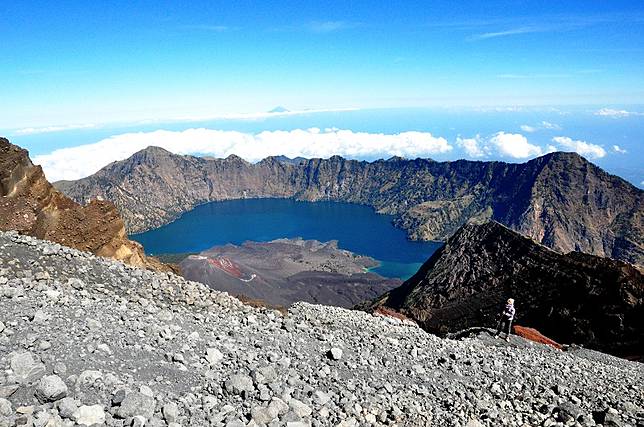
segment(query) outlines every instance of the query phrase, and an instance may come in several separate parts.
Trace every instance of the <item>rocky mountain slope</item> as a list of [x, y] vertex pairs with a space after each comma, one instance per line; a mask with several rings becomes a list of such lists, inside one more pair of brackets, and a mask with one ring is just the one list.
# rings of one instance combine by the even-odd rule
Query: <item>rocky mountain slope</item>
[[345, 307], [351, 307], [358, 303], [375, 298], [401, 285], [402, 281], [398, 279], [387, 279], [374, 273], [365, 272], [365, 267], [375, 267], [379, 263], [371, 258], [337, 248], [337, 241], [323, 243], [315, 240], [291, 239], [280, 239], [269, 242], [246, 242], [241, 245], [229, 245], [218, 246], [184, 259], [180, 264], [182, 275], [187, 279], [206, 284], [214, 289], [227, 292], [235, 296], [240, 295], [255, 300], [260, 300], [272, 305], [286, 307], [298, 301]]
[[484, 426], [641, 426], [644, 421], [644, 374], [643, 365], [575, 347], [565, 352], [514, 337], [510, 343], [493, 339], [486, 333], [460, 340], [441, 339], [412, 324], [356, 311], [298, 303], [284, 315], [277, 311], [247, 307], [232, 297], [171, 274], [140, 269], [16, 233], [0, 233], [0, 426], [71, 426], [75, 425], [138, 426], [289, 426], [424, 426], [435, 425], [477, 427]]
[[627, 263], [580, 253], [559, 254], [495, 222], [483, 224], [469, 224], [457, 231], [421, 268], [415, 275], [398, 288], [380, 298], [371, 305], [371, 309], [382, 305], [399, 311], [417, 321], [428, 331], [440, 333], [453, 332], [475, 325], [495, 326], [498, 315], [507, 297], [516, 299], [517, 323], [535, 328], [561, 343], [575, 343], [612, 353], [627, 356], [644, 357], [644, 278], [640, 271]]
[[6, 138], [0, 138], [0, 230], [17, 230], [22, 233], [45, 239], [102, 256], [118, 259], [133, 265], [162, 269], [168, 269], [156, 260], [146, 257], [141, 245], [128, 239], [126, 233], [124, 223], [117, 210], [111, 202], [93, 200], [85, 206], [81, 206], [53, 187], [46, 179], [40, 166], [34, 166], [29, 158], [28, 152], [12, 144]]
[[482, 221], [493, 219], [562, 253], [576, 250], [623, 260], [644, 266], [644, 192], [618, 177], [610, 175], [578, 155], [570, 153], [552, 153], [523, 164], [469, 161], [439, 162], [424, 159], [406, 160], [399, 158], [370, 162], [347, 160], [337, 156], [326, 159], [301, 160], [297, 163], [281, 161], [273, 156], [253, 165], [234, 155], [222, 160], [175, 155], [160, 148], [149, 147], [126, 160], [110, 164], [92, 176], [73, 182], [58, 182], [56, 186], [77, 201], [84, 203], [98, 197], [114, 202], [125, 219], [129, 232], [139, 232], [166, 224], [196, 205], [210, 201], [254, 197], [291, 197], [307, 201], [330, 200], [358, 203], [372, 206], [377, 212], [396, 215], [395, 224], [407, 230], [412, 239], [444, 240], [469, 220]]

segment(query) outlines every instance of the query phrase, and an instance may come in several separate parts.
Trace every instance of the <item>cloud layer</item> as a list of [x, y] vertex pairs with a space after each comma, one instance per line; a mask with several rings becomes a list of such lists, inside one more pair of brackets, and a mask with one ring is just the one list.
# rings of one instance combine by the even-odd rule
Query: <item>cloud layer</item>
[[601, 116], [616, 118], [620, 118], [636, 116], [644, 116], [644, 112], [635, 112], [631, 111], [614, 109], [610, 108], [602, 108], [594, 113], [594, 115]]
[[[487, 138], [482, 138], [479, 134], [472, 138], [457, 138], [456, 144], [470, 157], [475, 158], [488, 157], [494, 154], [513, 159], [526, 159], [531, 158], [555, 151], [570, 151], [575, 152], [590, 159], [598, 159], [606, 156], [607, 152], [602, 146], [564, 136], [557, 136], [552, 138], [552, 143], [545, 146], [537, 145], [530, 142], [527, 137], [521, 134], [508, 133], [500, 131]], [[613, 146], [613, 153], [625, 153], [625, 151], [618, 146]]]
[[567, 150], [576, 152], [581, 155], [593, 159], [601, 158], [607, 155], [605, 149], [600, 146], [595, 144], [591, 144], [584, 141], [574, 140], [568, 137], [554, 137], [553, 142], [557, 143], [561, 147]]
[[543, 152], [540, 147], [529, 143], [527, 138], [520, 134], [516, 134], [501, 132], [497, 132], [489, 141], [498, 151], [502, 155], [518, 159], [528, 158], [541, 155]]
[[326, 158], [336, 154], [351, 158], [368, 158], [397, 156], [410, 157], [428, 157], [435, 154], [450, 152], [453, 148], [444, 137], [436, 137], [427, 132], [404, 132], [397, 134], [354, 132], [350, 130], [329, 129], [321, 130], [316, 128], [287, 131], [266, 131], [256, 134], [199, 128], [180, 131], [172, 131], [160, 130], [152, 132], [142, 132], [117, 135], [92, 144], [56, 150], [49, 154], [34, 157], [34, 163], [42, 165], [49, 181], [78, 179], [90, 175], [111, 162], [125, 159], [138, 151], [150, 146], [158, 146], [178, 154], [197, 154], [222, 157], [234, 154], [252, 162], [274, 155], [285, 155], [291, 157], [303, 156], [308, 158], [319, 157]]
[[[111, 162], [126, 159], [134, 153], [150, 146], [158, 146], [177, 154], [205, 155], [222, 158], [234, 154], [254, 163], [268, 156], [283, 155], [290, 157], [325, 158], [335, 155], [359, 159], [387, 158], [393, 156], [400, 156], [409, 158], [426, 157], [451, 152], [454, 148], [445, 138], [435, 136], [428, 132], [411, 131], [392, 134], [357, 132], [332, 128], [323, 130], [316, 128], [281, 131], [266, 131], [256, 134], [200, 128], [194, 128], [181, 131], [158, 130], [151, 132], [141, 132], [116, 135], [96, 143], [55, 150], [51, 153], [34, 157], [34, 163], [41, 165], [50, 181], [78, 179], [92, 174]], [[541, 145], [530, 140], [523, 134], [500, 131], [488, 136], [477, 135], [471, 138], [457, 137], [455, 144], [470, 158], [503, 158], [517, 160], [525, 160], [558, 150], [575, 152], [590, 159], [601, 159], [609, 152], [599, 145], [565, 136], [554, 136], [549, 144]], [[612, 146], [609, 151], [615, 155], [627, 152], [619, 146]], [[543, 122], [538, 125], [541, 129], [547, 128], [555, 129], [556, 125]]]

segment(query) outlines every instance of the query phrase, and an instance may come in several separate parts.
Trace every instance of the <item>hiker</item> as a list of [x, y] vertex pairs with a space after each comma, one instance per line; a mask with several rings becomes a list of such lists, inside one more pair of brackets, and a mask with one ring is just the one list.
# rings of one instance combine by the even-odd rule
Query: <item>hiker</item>
[[503, 311], [500, 316], [495, 337], [497, 339], [504, 328], [506, 335], [506, 341], [510, 341], [511, 326], [515, 315], [514, 300], [513, 298], [508, 299]]

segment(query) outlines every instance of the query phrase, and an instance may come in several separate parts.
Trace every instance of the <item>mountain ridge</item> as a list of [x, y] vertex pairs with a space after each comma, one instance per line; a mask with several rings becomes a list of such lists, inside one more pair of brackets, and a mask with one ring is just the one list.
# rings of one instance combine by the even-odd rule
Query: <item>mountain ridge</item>
[[92, 176], [76, 181], [55, 183], [57, 187], [78, 202], [85, 203], [97, 196], [114, 202], [124, 218], [129, 232], [135, 233], [164, 225], [197, 205], [213, 201], [247, 198], [278, 197], [309, 201], [330, 200], [370, 205], [379, 213], [394, 215], [394, 225], [407, 231], [410, 238], [417, 240], [445, 240], [467, 221], [481, 222], [494, 219], [562, 253], [578, 250], [593, 254], [618, 258], [640, 266], [644, 265], [644, 192], [618, 177], [609, 174], [577, 154], [556, 152], [522, 163], [489, 162], [462, 160], [441, 163], [429, 159], [360, 161], [334, 156], [328, 159], [307, 159], [293, 165], [270, 157], [252, 165], [235, 155], [224, 159], [205, 159], [200, 157], [176, 155], [162, 149], [149, 148], [140, 151], [128, 159], [110, 164]]

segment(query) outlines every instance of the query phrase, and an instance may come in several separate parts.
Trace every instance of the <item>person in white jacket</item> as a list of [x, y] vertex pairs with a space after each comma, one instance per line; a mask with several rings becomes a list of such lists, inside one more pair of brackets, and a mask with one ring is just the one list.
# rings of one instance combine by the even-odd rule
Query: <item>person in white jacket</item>
[[516, 311], [514, 305], [514, 299], [508, 299], [503, 311], [500, 316], [495, 337], [495, 338], [499, 337], [500, 333], [505, 330], [506, 336], [505, 340], [509, 342], [509, 338], [511, 331], [511, 327]]

